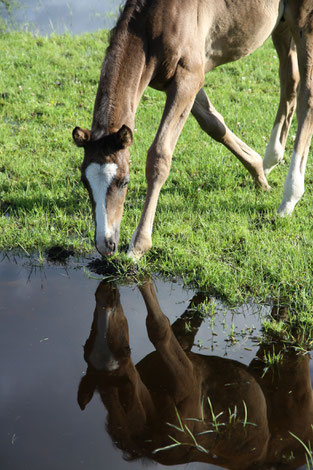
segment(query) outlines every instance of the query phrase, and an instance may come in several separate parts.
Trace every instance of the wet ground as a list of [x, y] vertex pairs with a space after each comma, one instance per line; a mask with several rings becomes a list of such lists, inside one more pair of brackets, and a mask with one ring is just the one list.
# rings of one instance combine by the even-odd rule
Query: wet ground
[[[274, 367], [267, 369], [268, 363], [263, 359], [271, 354], [274, 345], [262, 349], [258, 344], [262, 319], [270, 313], [270, 308], [251, 304], [229, 311], [218, 301], [182, 287], [179, 282], [166, 282], [160, 279], [147, 280], [139, 287], [135, 285], [121, 286], [103, 281], [101, 276], [91, 273], [86, 267], [89, 261], [76, 262], [71, 258], [67, 265], [40, 263], [19, 257], [0, 257], [0, 347], [1, 363], [0, 386], [0, 469], [5, 470], [67, 470], [85, 468], [89, 470], [161, 468], [166, 465], [197, 470], [227, 468], [291, 469], [306, 468], [303, 447], [290, 432], [307, 444], [312, 439], [313, 405], [310, 372], [310, 356], [298, 356], [293, 352], [285, 353]], [[281, 354], [276, 345], [275, 356]], [[138, 459], [126, 462], [125, 457]]]

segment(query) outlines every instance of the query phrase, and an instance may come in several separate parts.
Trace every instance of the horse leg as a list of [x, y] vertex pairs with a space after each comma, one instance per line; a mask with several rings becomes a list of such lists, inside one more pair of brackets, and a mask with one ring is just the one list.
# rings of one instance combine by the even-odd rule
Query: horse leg
[[169, 385], [172, 389], [171, 392], [176, 403], [184, 399], [190, 392], [190, 384], [194, 385], [194, 371], [192, 363], [187, 356], [178, 340], [175, 336], [168, 318], [162, 311], [157, 298], [154, 286], [152, 280], [144, 281], [139, 288], [145, 303], [147, 310], [147, 316], [146, 323], [148, 335], [150, 340], [161, 357], [167, 372], [171, 375], [172, 379]]
[[264, 189], [269, 189], [269, 187], [263, 172], [263, 161], [260, 155], [259, 155], [236, 136], [227, 127], [222, 116], [214, 108], [206, 94], [203, 87], [198, 93], [191, 111], [202, 129], [213, 138], [224, 145], [237, 157], [250, 173], [255, 181], [256, 184]]
[[148, 152], [146, 166], [147, 192], [145, 203], [139, 224], [132, 237], [129, 248], [128, 253], [132, 258], [138, 258], [152, 247], [151, 237], [154, 218], [160, 191], [169, 174], [172, 156], [177, 140], [190, 111], [196, 94], [203, 83], [203, 72], [200, 66], [196, 72], [191, 72], [180, 66], [178, 66], [175, 76], [171, 84], [167, 90], [167, 98], [161, 122], [155, 138]]
[[300, 17], [305, 18], [296, 25], [293, 30], [293, 34], [297, 48], [298, 60], [300, 75], [300, 82], [297, 101], [297, 112], [298, 124], [296, 138], [289, 170], [285, 181], [282, 202], [278, 209], [278, 215], [283, 216], [291, 214], [296, 204], [300, 199], [304, 192], [304, 178], [307, 159], [313, 131], [313, 85], [312, 81], [313, 73], [313, 20], [311, 15], [305, 15], [305, 10]]
[[264, 172], [266, 177], [274, 167], [283, 159], [286, 143], [293, 115], [295, 110], [297, 97], [297, 89], [299, 81], [299, 76], [296, 47], [289, 28], [284, 22], [280, 25], [271, 36], [278, 55], [280, 63], [279, 69], [280, 85], [280, 102], [269, 141], [267, 146], [263, 163]]
[[[203, 316], [197, 311], [196, 307], [203, 302], [207, 300], [207, 296], [202, 292], [198, 292], [200, 293], [195, 294], [186, 310], [171, 326], [174, 335], [182, 348], [186, 352], [190, 352], [193, 346], [196, 335], [203, 321]], [[188, 323], [188, 329], [185, 327]]]

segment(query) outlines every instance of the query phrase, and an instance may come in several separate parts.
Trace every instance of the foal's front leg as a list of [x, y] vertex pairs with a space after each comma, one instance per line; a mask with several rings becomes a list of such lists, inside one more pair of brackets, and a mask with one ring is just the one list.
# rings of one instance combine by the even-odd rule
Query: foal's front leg
[[295, 110], [297, 97], [297, 89], [299, 81], [299, 74], [296, 48], [288, 25], [281, 23], [272, 35], [273, 42], [279, 57], [280, 64], [279, 68], [280, 88], [280, 101], [277, 113], [263, 162], [264, 172], [266, 177], [272, 170], [283, 158], [287, 139], [293, 115]]
[[152, 243], [151, 237], [154, 218], [160, 191], [168, 176], [170, 170], [172, 155], [178, 138], [190, 111], [195, 97], [203, 82], [203, 73], [201, 68], [194, 72], [188, 71], [182, 67], [178, 66], [175, 77], [172, 82], [167, 91], [167, 98], [161, 122], [155, 138], [148, 152], [146, 166], [147, 192], [145, 203], [139, 224], [132, 237], [129, 248], [128, 253], [130, 257], [137, 259], [152, 247]]

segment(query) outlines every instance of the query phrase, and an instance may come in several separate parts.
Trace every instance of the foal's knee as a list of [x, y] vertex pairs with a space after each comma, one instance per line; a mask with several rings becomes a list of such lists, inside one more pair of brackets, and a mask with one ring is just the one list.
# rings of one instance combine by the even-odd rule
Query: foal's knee
[[162, 185], [166, 180], [169, 174], [170, 169], [171, 165], [171, 153], [163, 147], [159, 147], [153, 144], [148, 151], [146, 166], [146, 177], [148, 182], [156, 182]]

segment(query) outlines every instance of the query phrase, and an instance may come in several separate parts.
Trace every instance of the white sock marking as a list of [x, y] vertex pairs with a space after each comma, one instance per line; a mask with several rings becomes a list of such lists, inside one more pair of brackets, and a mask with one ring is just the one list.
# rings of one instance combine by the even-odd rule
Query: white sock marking
[[303, 173], [300, 171], [301, 157], [294, 152], [293, 153], [290, 166], [288, 174], [285, 181], [284, 186], [283, 199], [281, 204], [278, 209], [278, 215], [283, 216], [289, 215], [292, 213], [295, 206], [302, 196], [304, 192], [304, 170]]
[[272, 170], [283, 158], [284, 154], [284, 150], [280, 141], [281, 130], [283, 124], [279, 123], [274, 126], [266, 149], [265, 156], [263, 162], [263, 166], [266, 177]]

